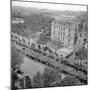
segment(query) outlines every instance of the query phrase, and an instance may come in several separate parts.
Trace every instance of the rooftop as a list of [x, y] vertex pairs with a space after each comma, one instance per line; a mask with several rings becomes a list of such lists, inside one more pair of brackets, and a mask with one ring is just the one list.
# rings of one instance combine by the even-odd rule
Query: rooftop
[[56, 24], [62, 25], [71, 26], [75, 26], [76, 24], [76, 22], [68, 21], [70, 20], [65, 21], [59, 20], [55, 20], [51, 23], [54, 24], [58, 25]]
[[63, 55], [64, 57], [68, 55], [72, 52], [73, 52], [73, 49], [68, 48], [64, 47], [60, 49], [59, 48], [56, 52], [60, 55]]

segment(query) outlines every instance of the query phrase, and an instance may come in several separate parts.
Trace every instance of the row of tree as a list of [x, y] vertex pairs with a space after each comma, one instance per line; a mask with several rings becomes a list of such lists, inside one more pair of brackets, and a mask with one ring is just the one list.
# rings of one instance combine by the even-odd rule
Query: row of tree
[[41, 74], [39, 71], [36, 75], [36, 76], [33, 77], [33, 83], [32, 87], [35, 88], [49, 87], [53, 87], [66, 86], [80, 85], [82, 84], [78, 81], [80, 80], [77, 80], [75, 77], [71, 76], [67, 75], [69, 76], [65, 76], [62, 80], [62, 74], [56, 70], [52, 69], [48, 67], [46, 67], [44, 71], [45, 72]]

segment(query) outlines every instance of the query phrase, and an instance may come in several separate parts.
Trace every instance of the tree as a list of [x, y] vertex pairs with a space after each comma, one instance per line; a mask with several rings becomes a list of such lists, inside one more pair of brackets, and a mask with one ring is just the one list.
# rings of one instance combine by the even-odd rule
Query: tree
[[33, 77], [33, 86], [34, 88], [38, 88], [43, 87], [42, 74], [41, 76], [40, 72], [37, 72], [36, 76]]
[[46, 43], [47, 45], [47, 41], [48, 43], [51, 39], [51, 37], [49, 36], [47, 36], [43, 33], [41, 33], [37, 43], [45, 45]]
[[50, 40], [52, 41], [48, 42], [48, 47], [55, 50], [55, 51], [63, 47], [63, 45], [61, 41], [54, 40]]
[[88, 26], [87, 22], [88, 24], [87, 20], [88, 21], [87, 13], [88, 12], [84, 13], [79, 16], [77, 16], [77, 20], [79, 21], [78, 27], [78, 31], [81, 32], [87, 32], [87, 28], [88, 30], [87, 26], [88, 28], [87, 24]]
[[86, 60], [88, 56], [88, 52], [87, 49], [83, 48], [82, 48], [77, 52], [76, 53], [76, 58], [82, 60]]
[[25, 76], [24, 78], [25, 80], [25, 87], [23, 87], [27, 89], [32, 88], [31, 79], [29, 76]]
[[51, 84], [57, 80], [61, 80], [61, 76], [60, 72], [59, 72], [56, 70], [49, 68], [45, 68], [45, 70], [43, 74], [42, 74], [44, 85], [44, 87], [49, 87], [53, 85]]
[[75, 77], [71, 76], [66, 76], [63, 80], [59, 82], [58, 80], [53, 86], [56, 86], [54, 87], [59, 86], [72, 86], [77, 85], [81, 85], [81, 82], [80, 84], [79, 79], [78, 81]]
[[16, 51], [15, 47], [11, 46], [11, 63], [12, 65], [19, 64], [19, 65], [24, 62], [22, 60], [23, 57], [20, 53]]

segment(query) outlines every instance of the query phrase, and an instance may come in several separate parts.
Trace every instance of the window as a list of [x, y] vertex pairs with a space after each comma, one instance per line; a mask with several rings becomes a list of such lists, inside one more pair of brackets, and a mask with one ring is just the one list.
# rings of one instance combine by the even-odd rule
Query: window
[[68, 37], [71, 38], [71, 33], [68, 33]]
[[55, 30], [54, 33], [55, 35]]
[[69, 31], [70, 33], [70, 28]]
[[60, 30], [58, 34], [60, 35]]
[[55, 40], [55, 36], [54, 34], [54, 38]]
[[58, 37], [58, 41], [60, 38], [61, 37]]
[[65, 30], [65, 28], [62, 29]]
[[63, 36], [63, 40], [64, 42], [64, 38]]
[[65, 32], [63, 32], [63, 36], [65, 36]]
[[62, 31], [62, 26], [61, 29]]

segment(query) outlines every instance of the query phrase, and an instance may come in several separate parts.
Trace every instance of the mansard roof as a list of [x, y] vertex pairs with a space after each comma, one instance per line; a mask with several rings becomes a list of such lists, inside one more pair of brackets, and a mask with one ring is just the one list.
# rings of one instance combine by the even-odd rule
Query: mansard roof
[[55, 25], [59, 25], [72, 26], [76, 26], [76, 22], [68, 21], [69, 20], [65, 21], [59, 20], [55, 20], [51, 23]]

